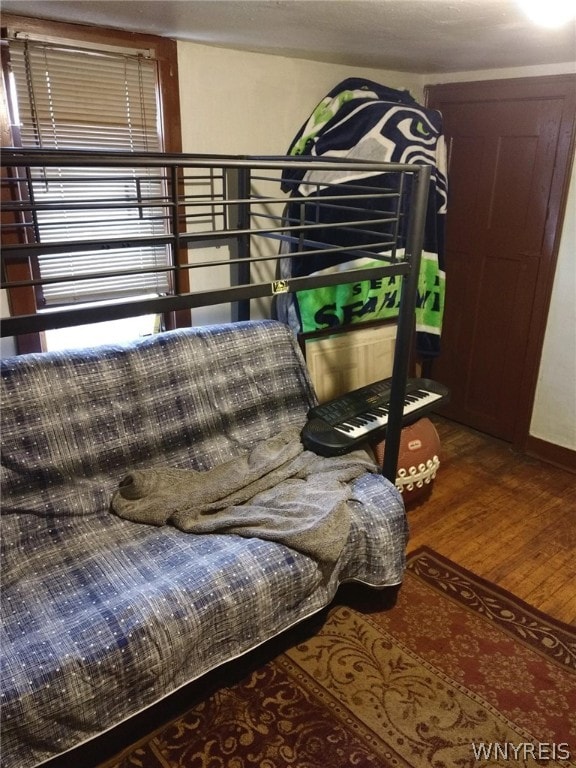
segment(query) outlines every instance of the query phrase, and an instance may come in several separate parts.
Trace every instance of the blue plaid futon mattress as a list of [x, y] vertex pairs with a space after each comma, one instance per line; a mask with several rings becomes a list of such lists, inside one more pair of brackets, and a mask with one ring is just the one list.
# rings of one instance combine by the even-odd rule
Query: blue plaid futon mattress
[[212, 468], [283, 428], [303, 424], [314, 397], [303, 359], [290, 330], [270, 320], [168, 332], [133, 344], [11, 358], [2, 362], [2, 623], [1, 630], [2, 768], [31, 768], [103, 732], [221, 664], [251, 650], [330, 603], [340, 582], [354, 580], [378, 587], [402, 582], [407, 531], [403, 505], [396, 489], [380, 475], [368, 473], [353, 481], [352, 522], [348, 542], [328, 579], [312, 559], [279, 543], [224, 534], [194, 535], [169, 526], [159, 528], [123, 520], [110, 512], [110, 498], [127, 469], [167, 466], [200, 470]]

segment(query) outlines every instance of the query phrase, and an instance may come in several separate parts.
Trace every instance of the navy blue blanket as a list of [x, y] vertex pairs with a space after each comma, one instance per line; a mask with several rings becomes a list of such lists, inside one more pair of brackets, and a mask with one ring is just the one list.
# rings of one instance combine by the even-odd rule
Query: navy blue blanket
[[[446, 164], [441, 114], [418, 104], [407, 91], [398, 91], [361, 78], [350, 78], [340, 83], [321, 101], [296, 135], [289, 149], [289, 154], [387, 162], [426, 164], [432, 166], [416, 318], [418, 351], [423, 358], [438, 355], [444, 303], [445, 276], [444, 269], [444, 228], [447, 198]], [[400, 277], [387, 282], [375, 281], [299, 292], [280, 301], [277, 308], [279, 318], [305, 332], [343, 324], [395, 317], [398, 309]], [[386, 253], [386, 246], [372, 247], [374, 230], [380, 231], [377, 240], [395, 239], [390, 224], [381, 224], [362, 236], [356, 228], [335, 230], [330, 228], [315, 231], [314, 239], [323, 243], [366, 249], [361, 255], [344, 251], [341, 255], [311, 254], [303, 258], [288, 257], [281, 262], [281, 277], [287, 277], [314, 274], [333, 270], [344, 263], [348, 266], [368, 265], [370, 254]], [[281, 187], [292, 196], [286, 210], [286, 220], [297, 223], [302, 217], [302, 202], [310, 195], [322, 195], [322, 179], [319, 174], [296, 169], [284, 171]], [[351, 187], [373, 189], [379, 185], [392, 188], [399, 183], [399, 176], [391, 175], [360, 174], [356, 171], [325, 188], [327, 194], [349, 194]], [[357, 214], [360, 221], [372, 207], [376, 213], [386, 213], [386, 203], [376, 198], [359, 203], [365, 208]], [[337, 205], [321, 207], [321, 223], [332, 224], [343, 216]], [[399, 236], [396, 242], [401, 251], [405, 246], [407, 217], [401, 215]], [[402, 191], [401, 212], [407, 212], [410, 198], [409, 183]], [[311, 203], [309, 216], [318, 215], [318, 209]], [[315, 250], [315, 245], [309, 244], [303, 250]]]

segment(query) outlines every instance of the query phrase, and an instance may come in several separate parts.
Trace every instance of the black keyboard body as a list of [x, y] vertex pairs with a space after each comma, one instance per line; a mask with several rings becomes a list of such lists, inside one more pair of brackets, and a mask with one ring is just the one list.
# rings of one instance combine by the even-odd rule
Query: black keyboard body
[[[333, 400], [310, 409], [307, 422], [302, 431], [301, 437], [305, 448], [324, 456], [341, 455], [353, 450], [368, 440], [383, 439], [386, 435], [388, 408], [391, 390], [391, 379], [384, 379], [353, 391]], [[405, 426], [416, 421], [449, 399], [449, 390], [443, 385], [430, 379], [418, 378], [407, 380], [402, 425]]]

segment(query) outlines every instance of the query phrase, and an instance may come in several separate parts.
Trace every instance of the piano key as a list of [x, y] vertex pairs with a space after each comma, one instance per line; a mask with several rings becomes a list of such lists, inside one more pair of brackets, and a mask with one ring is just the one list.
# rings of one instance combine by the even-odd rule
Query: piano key
[[[354, 439], [368, 434], [376, 429], [386, 426], [388, 419], [388, 413], [370, 419], [366, 419], [359, 417], [349, 419], [345, 422], [334, 426], [337, 431], [345, 433]], [[415, 398], [408, 395], [404, 401], [403, 414], [408, 414], [417, 410], [424, 404], [428, 405], [435, 401], [442, 399], [442, 396], [436, 393], [426, 392], [421, 397]]]

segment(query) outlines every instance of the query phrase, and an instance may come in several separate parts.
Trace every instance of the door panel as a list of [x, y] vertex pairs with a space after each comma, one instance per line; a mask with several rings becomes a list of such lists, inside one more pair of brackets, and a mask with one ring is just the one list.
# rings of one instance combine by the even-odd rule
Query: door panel
[[549, 232], [561, 222], [561, 197], [557, 194], [567, 178], [574, 126], [574, 78], [566, 77], [515, 81], [516, 89], [507, 81], [431, 87], [428, 92], [428, 104], [442, 111], [449, 150], [449, 199], [446, 247], [446, 303], [441, 356], [434, 362], [433, 376], [451, 388], [451, 401], [443, 411], [445, 415], [510, 442], [520, 442], [527, 435], [556, 255]]
[[[474, 325], [470, 340], [474, 354], [469, 355], [469, 366], [464, 398], [463, 411], [476, 428], [502, 438], [511, 440], [515, 414], [514, 402], [518, 397], [522, 374], [523, 360], [526, 353], [526, 340], [524, 330], [529, 324], [536, 279], [536, 269], [527, 263], [519, 263], [517, 259], [499, 255], [493, 258], [489, 256], [484, 260], [477, 288], [477, 309], [474, 316]], [[499, 301], [502, 286], [506, 286], [506, 301]]]

